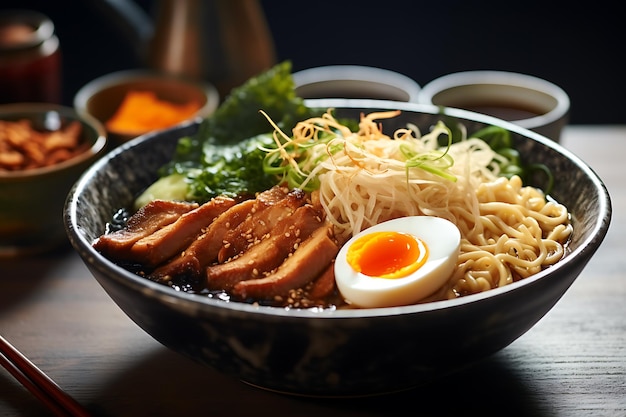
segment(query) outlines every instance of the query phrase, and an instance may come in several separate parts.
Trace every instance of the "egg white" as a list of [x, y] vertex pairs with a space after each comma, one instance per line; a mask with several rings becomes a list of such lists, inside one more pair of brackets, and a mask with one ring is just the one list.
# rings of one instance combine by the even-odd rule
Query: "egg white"
[[[415, 303], [433, 293], [447, 281], [456, 266], [460, 247], [460, 232], [454, 224], [446, 219], [430, 216], [410, 216], [387, 221], [371, 227], [355, 235], [340, 249], [334, 265], [335, 278], [338, 289], [343, 297], [353, 305], [364, 308], [371, 308], [397, 306]], [[367, 234], [380, 231], [395, 231], [409, 234], [425, 242], [429, 250], [429, 255], [426, 263], [413, 273], [405, 277], [389, 279], [390, 278], [371, 277], [355, 271], [346, 261], [346, 255], [349, 247], [357, 239]]]

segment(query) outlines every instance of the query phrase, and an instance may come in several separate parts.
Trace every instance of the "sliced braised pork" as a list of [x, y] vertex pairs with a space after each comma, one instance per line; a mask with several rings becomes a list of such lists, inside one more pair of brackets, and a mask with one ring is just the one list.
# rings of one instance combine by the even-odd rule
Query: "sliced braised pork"
[[258, 299], [272, 299], [278, 296], [284, 297], [288, 295], [290, 291], [304, 286], [308, 283], [313, 281], [325, 272], [333, 273], [327, 270], [340, 249], [335, 242], [329, 235], [329, 229], [326, 225], [317, 229], [308, 239], [304, 240], [292, 254], [272, 273], [262, 278], [240, 281], [234, 285], [232, 292], [243, 299], [249, 298]]
[[111, 233], [100, 236], [93, 244], [94, 248], [108, 258], [116, 260], [130, 260], [132, 257], [130, 253], [130, 248], [138, 241], [146, 237], [177, 220], [184, 214], [200, 206], [194, 203], [160, 200], [154, 200], [143, 207], [130, 217], [125, 228]]
[[322, 300], [331, 296], [336, 287], [335, 286], [334, 261], [331, 261], [326, 267], [319, 277], [317, 277], [310, 287], [307, 297], [311, 300]]
[[183, 275], [189, 278], [199, 278], [204, 275], [205, 268], [215, 262], [220, 262], [218, 256], [226, 249], [229, 253], [234, 250], [240, 251], [240, 247], [245, 247], [241, 240], [237, 241], [232, 237], [244, 234], [248, 239], [255, 240], [258, 233], [267, 234], [267, 227], [274, 227], [278, 218], [294, 211], [296, 207], [305, 203], [304, 193], [298, 190], [290, 192], [287, 188], [279, 187], [275, 187], [261, 193], [255, 199], [242, 202], [228, 209], [199, 234], [195, 240], [178, 256], [166, 264], [160, 266], [149, 274], [150, 278], [157, 281], [166, 280], [178, 275]]
[[156, 281], [169, 280], [173, 277], [183, 275], [189, 278], [202, 278], [205, 268], [210, 264], [216, 261], [219, 251], [223, 245], [223, 238], [226, 232], [241, 223], [246, 217], [250, 216], [256, 203], [255, 200], [246, 200], [232, 207], [223, 213], [194, 240], [180, 255], [169, 262], [155, 269], [148, 277]]
[[306, 200], [306, 195], [302, 190], [296, 189], [289, 192], [287, 188], [275, 187], [267, 192], [259, 194], [257, 198], [253, 213], [237, 226], [228, 231], [223, 237], [224, 245], [220, 250], [217, 261], [221, 263], [241, 253], [272, 231], [281, 220], [290, 215], [299, 207], [305, 204]]
[[232, 260], [207, 267], [206, 272], [207, 284], [209, 289], [218, 289], [229, 290], [239, 281], [257, 278], [276, 268], [297, 248], [300, 243], [308, 238], [314, 231], [322, 226], [323, 222], [319, 211], [309, 204], [296, 209], [292, 215], [283, 217], [269, 233]]
[[133, 265], [133, 269], [140, 268], [142, 274], [155, 281], [199, 291], [225, 291], [237, 299], [275, 301], [297, 299], [301, 305], [312, 305], [335, 291], [333, 264], [339, 245], [332, 236], [332, 227], [324, 217], [324, 211], [317, 198], [298, 189], [292, 190], [278, 186], [259, 194], [253, 199], [238, 202], [227, 197], [218, 197], [202, 205], [159, 200], [151, 202], [130, 218], [125, 229], [103, 236], [94, 242], [94, 247], [112, 260]]
[[216, 197], [195, 209], [183, 214], [174, 222], [135, 242], [130, 249], [130, 258], [136, 262], [141, 263], [149, 267], [154, 267], [168, 260], [189, 246], [205, 228], [209, 226], [220, 215], [236, 204], [234, 199], [226, 197]]

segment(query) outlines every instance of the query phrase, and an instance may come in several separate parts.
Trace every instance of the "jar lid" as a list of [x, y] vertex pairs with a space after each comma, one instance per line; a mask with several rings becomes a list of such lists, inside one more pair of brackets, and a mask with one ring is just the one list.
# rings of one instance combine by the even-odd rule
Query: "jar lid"
[[40, 44], [54, 35], [54, 24], [48, 17], [38, 12], [27, 10], [7, 10], [0, 12], [0, 50], [10, 51], [29, 48]]

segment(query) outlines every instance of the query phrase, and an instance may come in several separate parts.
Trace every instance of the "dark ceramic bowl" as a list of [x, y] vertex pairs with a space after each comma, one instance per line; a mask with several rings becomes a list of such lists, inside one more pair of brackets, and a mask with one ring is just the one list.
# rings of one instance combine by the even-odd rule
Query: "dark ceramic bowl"
[[433, 106], [365, 100], [317, 100], [308, 103], [320, 107], [335, 107], [341, 115], [357, 116], [362, 111], [404, 109], [397, 125], [412, 122], [425, 131], [439, 119], [458, 120], [465, 124], [470, 132], [489, 124], [501, 125], [512, 131], [516, 145], [527, 160], [547, 164], [559, 179], [552, 195], [571, 210], [574, 231], [570, 254], [556, 265], [534, 276], [505, 287], [453, 300], [401, 307], [329, 311], [292, 310], [221, 301], [180, 292], [132, 274], [106, 259], [92, 248], [91, 242], [104, 232], [106, 224], [117, 209], [130, 205], [137, 194], [156, 179], [156, 170], [170, 159], [178, 138], [195, 132], [199, 125], [193, 124], [136, 139], [115, 150], [92, 167], [76, 185], [68, 197], [65, 216], [67, 231], [73, 245], [100, 284], [125, 313], [156, 340], [179, 353], [253, 385], [280, 392], [316, 396], [353, 396], [386, 393], [411, 388], [466, 367], [504, 348], [527, 331], [553, 307], [578, 276], [600, 245], [608, 229], [611, 215], [611, 202], [604, 184], [585, 163], [553, 141], [508, 123], [462, 110], [440, 110]]
[[55, 164], [31, 169], [0, 171], [0, 257], [26, 256], [50, 250], [68, 242], [63, 220], [63, 212], [65, 200], [71, 188], [85, 170], [98, 158], [106, 153], [107, 139], [103, 126], [96, 120], [88, 116], [80, 116], [71, 108], [45, 103], [18, 103], [0, 106], [0, 120], [10, 122], [28, 120], [33, 129], [41, 132], [54, 131], [64, 128], [74, 121], [79, 121], [81, 125], [81, 140], [84, 141], [85, 151], [71, 158]]

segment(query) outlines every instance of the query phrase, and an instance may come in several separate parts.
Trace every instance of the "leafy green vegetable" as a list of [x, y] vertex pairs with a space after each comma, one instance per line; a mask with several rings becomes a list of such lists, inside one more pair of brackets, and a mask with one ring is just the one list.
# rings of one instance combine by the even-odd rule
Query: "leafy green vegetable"
[[305, 105], [302, 99], [296, 96], [295, 87], [291, 73], [291, 63], [286, 61], [275, 66], [266, 72], [248, 81], [240, 87], [233, 89], [231, 93], [211, 117], [206, 119], [201, 127], [198, 135], [201, 140], [209, 141], [215, 144], [232, 144], [272, 130], [266, 119], [258, 112], [262, 110], [285, 131], [290, 131], [299, 121], [321, 113], [313, 111]]
[[265, 134], [244, 140], [239, 143], [225, 146], [208, 143], [204, 146], [205, 157], [203, 169], [192, 169], [187, 172], [187, 179], [189, 183], [189, 193], [197, 200], [204, 201], [219, 195], [235, 197], [247, 194], [251, 195], [258, 191], [269, 189], [277, 183], [277, 177], [266, 174], [263, 170], [263, 160], [266, 154], [260, 147], [272, 146], [274, 142], [271, 134]]
[[472, 136], [483, 140], [498, 154], [506, 158], [506, 162], [500, 164], [500, 175], [510, 178], [514, 175], [520, 176], [524, 184], [529, 184], [533, 183], [532, 179], [538, 174], [543, 175], [546, 181], [541, 187], [547, 195], [550, 193], [554, 185], [554, 176], [548, 167], [543, 164], [525, 164], [522, 160], [521, 156], [517, 150], [513, 148], [513, 143], [510, 132], [502, 127], [492, 126], [488, 126], [474, 133]]
[[[295, 88], [291, 73], [291, 62], [285, 61], [234, 89], [214, 113], [202, 121], [196, 134], [179, 139], [173, 160], [162, 167], [159, 173], [162, 178], [159, 182], [176, 186], [178, 196], [180, 183], [164, 179], [172, 176], [185, 182], [187, 189], [186, 199], [200, 202], [204, 202], [218, 195], [230, 195], [251, 194], [268, 188], [276, 183], [276, 177], [262, 171], [262, 160], [266, 153], [259, 150], [259, 145], [269, 146], [271, 139], [267, 134], [274, 130], [260, 111], [264, 110], [283, 131], [291, 131], [297, 122], [321, 114], [322, 110], [310, 109], [304, 104], [303, 100], [295, 95]], [[167, 195], [167, 186], [159, 191]]]

